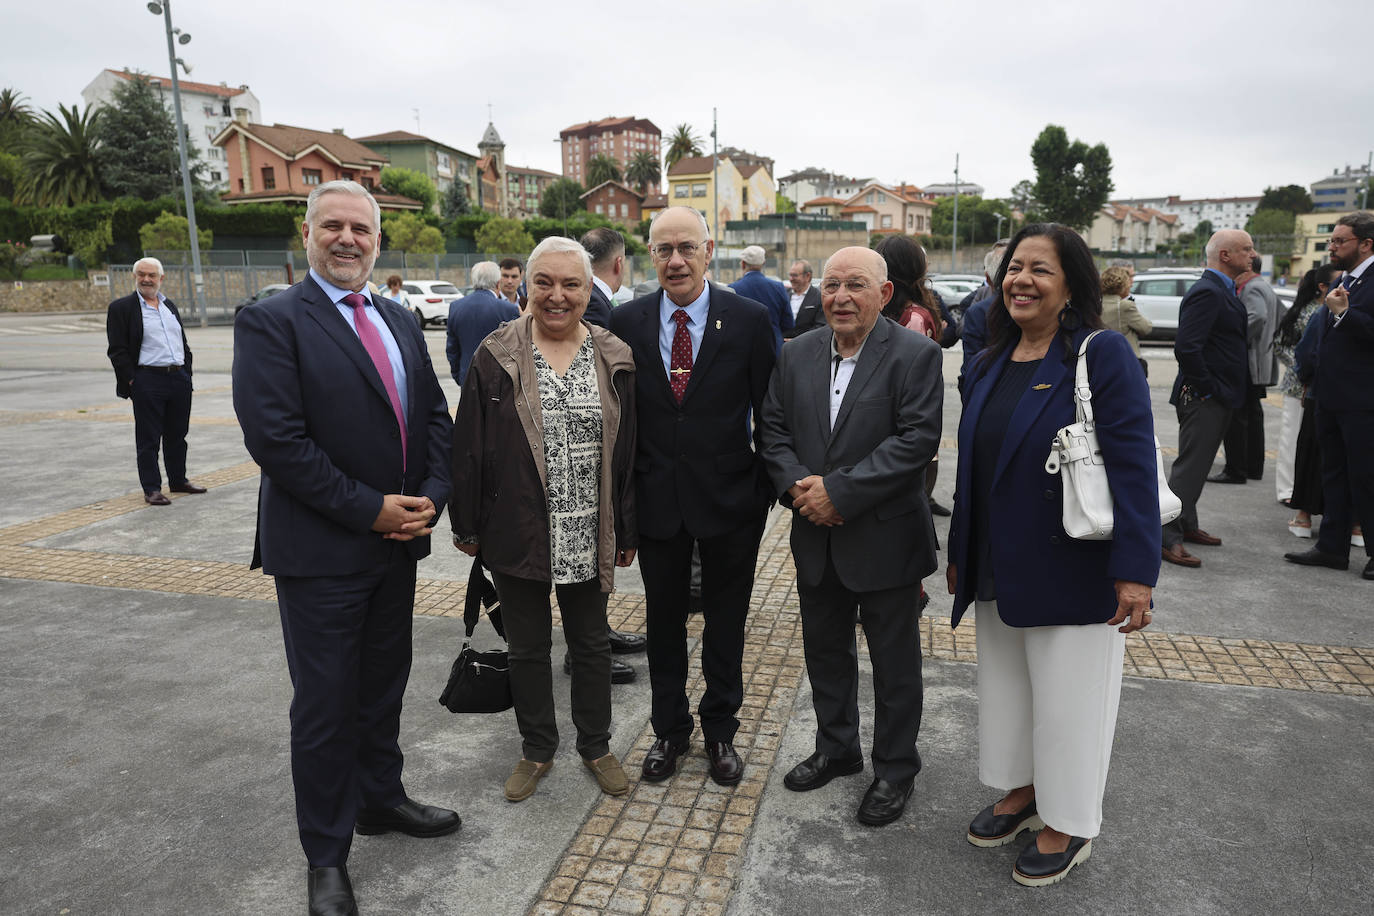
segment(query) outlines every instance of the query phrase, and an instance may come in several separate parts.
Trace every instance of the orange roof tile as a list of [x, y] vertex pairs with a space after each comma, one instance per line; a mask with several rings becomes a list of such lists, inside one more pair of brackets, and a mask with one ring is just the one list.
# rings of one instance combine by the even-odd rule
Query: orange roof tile
[[[186, 92], [217, 96], [223, 98], [231, 98], [247, 91], [247, 86], [242, 86], [237, 88], [211, 84], [195, 82], [178, 79], [179, 89]], [[140, 76], [157, 84], [162, 88], [170, 91], [172, 87], [172, 79], [144, 74], [137, 74], [127, 71], [119, 71], [107, 68], [108, 72], [126, 80], [131, 80], [136, 76]]]

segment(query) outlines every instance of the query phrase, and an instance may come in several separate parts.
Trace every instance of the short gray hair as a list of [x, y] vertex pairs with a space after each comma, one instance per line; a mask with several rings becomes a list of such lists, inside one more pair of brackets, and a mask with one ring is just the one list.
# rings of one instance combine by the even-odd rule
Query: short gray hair
[[650, 223], [649, 232], [650, 237], [652, 240], [654, 226], [660, 218], [667, 214], [677, 210], [685, 210], [692, 213], [697, 218], [700, 223], [703, 236], [703, 240], [711, 240], [710, 230], [705, 217], [700, 211], [690, 207], [680, 206], [675, 206], [666, 208], [660, 211], [653, 216]]
[[154, 257], [143, 257], [134, 263], [132, 270], [136, 272], [140, 264], [148, 263], [154, 265], [157, 269], [159, 276], [165, 276], [165, 270], [160, 260]]
[[335, 193], [344, 193], [367, 199], [371, 204], [373, 212], [375, 230], [380, 233], [380, 208], [376, 200], [367, 188], [356, 182], [349, 180], [333, 180], [315, 187], [308, 196], [305, 220], [307, 224], [313, 225], [317, 210], [318, 200], [326, 194]]
[[550, 236], [541, 241], [533, 250], [527, 259], [526, 268], [529, 276], [533, 277], [536, 271], [536, 264], [545, 255], [552, 253], [577, 253], [584, 270], [584, 281], [590, 282], [592, 275], [592, 263], [588, 253], [581, 243], [573, 239], [561, 236]]
[[495, 261], [482, 261], [474, 264], [470, 270], [470, 281], [475, 289], [496, 290], [500, 280], [500, 267]]
[[985, 274], [990, 277], [995, 276], [998, 268], [1005, 255], [1005, 251], [1009, 244], [1005, 242], [999, 242], [989, 249], [984, 258]]

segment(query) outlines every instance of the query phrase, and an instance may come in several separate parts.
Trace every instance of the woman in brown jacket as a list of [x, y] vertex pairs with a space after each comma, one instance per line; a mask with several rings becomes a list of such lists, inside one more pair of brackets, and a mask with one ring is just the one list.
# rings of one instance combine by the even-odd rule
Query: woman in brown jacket
[[1121, 332], [1128, 340], [1142, 368], [1148, 377], [1148, 364], [1140, 355], [1139, 339], [1153, 330], [1152, 323], [1141, 313], [1133, 300], [1128, 298], [1132, 280], [1132, 272], [1128, 267], [1112, 266], [1101, 273], [1102, 304], [1102, 318], [1104, 327]]
[[604, 791], [615, 796], [629, 791], [627, 777], [609, 747], [611, 716], [610, 660], [605, 597], [614, 584], [614, 567], [630, 565], [638, 542], [632, 478], [635, 442], [634, 361], [629, 347], [609, 332], [581, 321], [590, 297], [591, 264], [583, 248], [573, 240], [553, 236], [536, 247], [528, 261], [529, 305], [525, 314], [493, 331], [479, 346], [464, 385], [454, 426], [452, 519], [455, 547], [480, 559], [492, 573], [510, 646], [511, 686], [524, 753], [504, 787], [510, 801], [527, 799], [551, 766], [558, 741], [552, 689], [550, 588], [556, 591], [572, 668], [571, 702], [578, 751]]

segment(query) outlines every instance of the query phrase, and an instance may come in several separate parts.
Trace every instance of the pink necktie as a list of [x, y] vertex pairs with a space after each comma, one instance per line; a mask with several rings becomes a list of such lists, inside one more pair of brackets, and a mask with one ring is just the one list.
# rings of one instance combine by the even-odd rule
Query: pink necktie
[[380, 334], [366, 312], [367, 299], [359, 293], [351, 293], [343, 298], [353, 309], [356, 331], [361, 342], [371, 358], [391, 402], [399, 427], [403, 456], [403, 468], [406, 460], [406, 447], [407, 443], [406, 424], [390, 361]]
[[689, 316], [684, 308], [679, 307], [671, 314], [677, 324], [670, 352], [670, 387], [677, 403], [681, 403], [691, 375], [693, 360], [690, 334], [687, 328]]

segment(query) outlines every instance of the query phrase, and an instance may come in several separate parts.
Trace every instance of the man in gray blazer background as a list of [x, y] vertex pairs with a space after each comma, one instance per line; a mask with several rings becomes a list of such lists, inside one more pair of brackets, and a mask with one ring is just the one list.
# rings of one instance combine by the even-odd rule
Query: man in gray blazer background
[[936, 570], [935, 535], [921, 475], [938, 448], [942, 418], [942, 356], [939, 344], [880, 316], [893, 291], [883, 258], [867, 248], [844, 248], [827, 261], [821, 286], [823, 307], [829, 325], [794, 339], [782, 352], [761, 411], [763, 458], [780, 501], [794, 510], [790, 543], [797, 569], [806, 661], [818, 726], [816, 752], [792, 769], [783, 781], [790, 790], [807, 791], [864, 768], [858, 728], [856, 610], [861, 616], [873, 665], [876, 694], [872, 757], [875, 777], [857, 811], [859, 821], [876, 827], [901, 816], [921, 764], [916, 745], [922, 707], [918, 598], [921, 579]]

